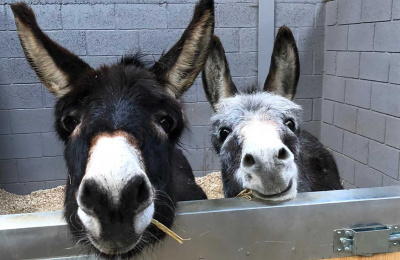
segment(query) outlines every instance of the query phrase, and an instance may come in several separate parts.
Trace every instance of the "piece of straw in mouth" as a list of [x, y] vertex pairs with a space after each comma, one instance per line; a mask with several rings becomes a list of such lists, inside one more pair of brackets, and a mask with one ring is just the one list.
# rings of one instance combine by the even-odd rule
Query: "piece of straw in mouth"
[[247, 199], [251, 201], [252, 199], [252, 190], [248, 189], [246, 189], [242, 191], [235, 197], [241, 197]]
[[183, 244], [183, 241], [187, 241], [191, 239], [184, 239], [182, 238], [167, 227], [165, 225], [158, 221], [154, 219], [152, 219], [151, 222], [153, 224], [158, 228], [175, 240], [180, 244]]

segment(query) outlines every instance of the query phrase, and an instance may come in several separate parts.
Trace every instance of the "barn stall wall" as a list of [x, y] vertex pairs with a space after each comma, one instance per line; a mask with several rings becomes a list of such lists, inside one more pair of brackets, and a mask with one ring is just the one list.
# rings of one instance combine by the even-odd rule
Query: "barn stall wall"
[[346, 187], [369, 187], [399, 185], [400, 113], [400, 47], [399, 43], [400, 31], [400, 2], [395, 0], [382, 0], [378, 1], [370, 0], [340, 0], [327, 3], [326, 9], [325, 66], [323, 93], [321, 141], [333, 151]]
[[[54, 99], [41, 84], [25, 59], [15, 31], [15, 26], [9, 4], [14, 1], [0, 0], [0, 188], [19, 194], [26, 194], [35, 190], [54, 187], [65, 183], [67, 172], [62, 154], [62, 144], [58, 141], [53, 128], [53, 113]], [[34, 0], [30, 2], [37, 14], [39, 23], [50, 36], [77, 54], [94, 67], [116, 61], [121, 54], [140, 50], [147, 54], [146, 59], [152, 61], [159, 58], [163, 50], [174, 43], [187, 25], [197, 0], [141, 0], [129, 1], [109, 0], [83, 1], [67, 0]], [[285, 24], [292, 28], [298, 42], [302, 67], [302, 73], [296, 101], [303, 106], [305, 114], [303, 127], [319, 136], [320, 132], [324, 39], [325, 3], [315, 0], [275, 0], [275, 28]], [[240, 87], [257, 82], [258, 26], [258, 0], [216, 0], [216, 33], [221, 37], [226, 49], [235, 83]], [[185, 95], [183, 101], [189, 128], [182, 138], [182, 145], [197, 177], [220, 169], [219, 160], [211, 148], [208, 123], [212, 111], [206, 100], [200, 79]]]

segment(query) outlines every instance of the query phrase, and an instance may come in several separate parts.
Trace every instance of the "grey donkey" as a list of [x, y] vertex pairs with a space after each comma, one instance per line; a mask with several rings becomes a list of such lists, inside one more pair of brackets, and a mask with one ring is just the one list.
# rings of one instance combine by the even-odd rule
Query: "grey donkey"
[[211, 120], [212, 126], [212, 145], [221, 158], [223, 187], [225, 197], [234, 197], [244, 189], [251, 189], [256, 197], [276, 201], [288, 200], [296, 197], [297, 192], [319, 191], [343, 189], [335, 161], [331, 153], [311, 134], [299, 128], [302, 112], [301, 107], [292, 101], [295, 95], [300, 73], [300, 66], [298, 52], [295, 40], [290, 29], [284, 26], [279, 29], [274, 46], [269, 74], [262, 91], [255, 88], [249, 89], [244, 93], [239, 93], [231, 77], [223, 46], [218, 37], [214, 36], [214, 43], [206, 63], [202, 78], [207, 98], [215, 112]]

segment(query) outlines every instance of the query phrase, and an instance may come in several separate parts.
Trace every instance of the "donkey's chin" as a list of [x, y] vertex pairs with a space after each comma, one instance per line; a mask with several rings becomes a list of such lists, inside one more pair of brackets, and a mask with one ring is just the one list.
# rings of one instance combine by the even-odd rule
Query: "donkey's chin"
[[258, 191], [253, 189], [252, 193], [255, 197], [264, 200], [280, 202], [283, 201], [287, 201], [293, 199], [297, 196], [297, 181], [292, 178], [289, 182], [289, 183], [286, 189], [285, 188], [282, 192], [271, 194], [266, 194]]

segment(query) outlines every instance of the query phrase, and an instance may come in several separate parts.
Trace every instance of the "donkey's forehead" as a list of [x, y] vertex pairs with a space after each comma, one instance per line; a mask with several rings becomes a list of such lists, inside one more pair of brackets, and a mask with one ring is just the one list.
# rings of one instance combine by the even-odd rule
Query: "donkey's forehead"
[[239, 121], [244, 120], [248, 117], [258, 116], [269, 120], [273, 120], [285, 118], [292, 118], [299, 122], [301, 118], [301, 107], [292, 101], [280, 96], [271, 93], [263, 92], [264, 93], [250, 94], [239, 94], [233, 97], [224, 99], [217, 107], [217, 114], [213, 117], [212, 121], [235, 121], [236, 124]]

